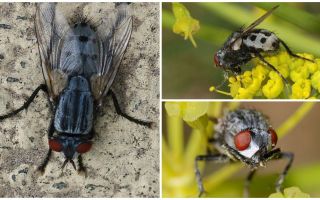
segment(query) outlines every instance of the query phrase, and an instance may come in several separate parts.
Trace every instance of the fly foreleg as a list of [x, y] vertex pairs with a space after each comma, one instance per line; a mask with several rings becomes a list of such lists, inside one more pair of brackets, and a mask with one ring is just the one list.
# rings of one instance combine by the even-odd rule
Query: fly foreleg
[[283, 182], [284, 182], [285, 176], [287, 175], [288, 171], [290, 168], [292, 164], [294, 158], [294, 154], [290, 152], [281, 152], [279, 158], [277, 159], [287, 158], [288, 160], [288, 162], [283, 171], [280, 175], [276, 183], [276, 191], [279, 192], [281, 191], [281, 187]]
[[195, 174], [198, 187], [199, 191], [199, 197], [201, 197], [205, 192], [205, 190], [203, 184], [202, 179], [199, 168], [198, 163], [200, 161], [212, 161], [216, 163], [225, 163], [230, 161], [230, 160], [227, 156], [219, 154], [215, 154], [217, 155], [200, 155], [196, 157], [195, 162]]
[[35, 89], [35, 90], [23, 105], [19, 108], [7, 114], [0, 116], [0, 120], [1, 120], [12, 117], [13, 116], [17, 114], [21, 111], [28, 108], [29, 106], [33, 101], [36, 96], [40, 90], [41, 90], [47, 93], [48, 92], [47, 87], [45, 84], [42, 84]]
[[244, 189], [244, 194], [243, 194], [245, 198], [248, 198], [249, 196], [249, 187], [253, 177], [256, 171], [256, 169], [252, 169], [249, 173], [246, 179]]
[[112, 90], [109, 90], [108, 95], [111, 95], [117, 114], [121, 115], [122, 116], [130, 121], [131, 121], [137, 124], [149, 127], [150, 128], [152, 127], [154, 123], [153, 122], [149, 122], [138, 119], [135, 118], [128, 115], [122, 111], [119, 104], [115, 94]]
[[87, 176], [87, 172], [86, 168], [83, 163], [82, 157], [80, 154], [78, 157], [78, 167], [79, 165], [78, 173], [81, 174], [83, 174], [86, 178]]
[[[49, 149], [45, 158], [42, 163], [37, 169], [39, 171], [43, 174], [47, 165], [50, 160], [52, 154], [52, 150], [50, 149]], [[48, 139], [50, 139], [53, 135], [55, 130], [54, 129], [54, 120], [52, 119], [50, 123], [50, 125], [48, 131]]]
[[281, 187], [285, 177], [287, 175], [288, 171], [290, 168], [292, 164], [294, 158], [294, 154], [290, 152], [281, 152], [279, 148], [277, 149], [275, 149], [267, 154], [265, 158], [267, 160], [276, 159], [280, 159], [287, 158], [288, 160], [288, 162], [284, 169], [280, 175], [275, 185], [276, 191], [279, 192], [281, 191]]

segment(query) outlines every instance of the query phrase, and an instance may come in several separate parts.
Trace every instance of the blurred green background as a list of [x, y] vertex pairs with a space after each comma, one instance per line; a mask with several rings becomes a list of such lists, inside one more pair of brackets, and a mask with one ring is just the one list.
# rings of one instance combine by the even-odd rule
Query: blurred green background
[[[172, 27], [175, 21], [174, 17], [172, 13], [171, 3], [163, 3], [162, 20], [162, 97], [166, 99], [178, 99], [223, 98], [229, 98], [229, 97], [209, 92], [209, 87], [213, 85], [216, 86], [220, 85], [224, 79], [224, 74], [222, 70], [215, 67], [213, 61], [213, 55], [223, 44], [227, 38], [232, 32], [237, 30], [243, 25], [247, 26], [262, 15], [268, 10], [277, 5], [281, 5], [270, 17], [257, 27], [267, 29], [276, 33], [278, 37], [285, 41], [290, 48], [296, 53], [310, 53], [317, 57], [320, 57], [320, 3], [303, 3], [299, 2], [281, 3], [266, 2], [262, 3], [206, 3], [183, 3], [190, 12], [192, 17], [200, 21], [200, 31], [194, 35], [198, 47], [194, 48], [189, 40], [183, 40], [183, 37], [172, 32]], [[227, 91], [226, 82], [221, 89]]]

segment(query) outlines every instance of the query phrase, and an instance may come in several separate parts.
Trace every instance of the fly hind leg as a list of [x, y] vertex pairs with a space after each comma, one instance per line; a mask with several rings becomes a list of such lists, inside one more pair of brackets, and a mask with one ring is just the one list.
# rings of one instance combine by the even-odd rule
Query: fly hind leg
[[149, 127], [149, 128], [153, 128], [151, 127], [155, 124], [153, 122], [149, 122], [138, 119], [135, 118], [128, 115], [122, 111], [119, 104], [115, 94], [112, 90], [109, 90], [108, 95], [111, 95], [117, 114], [121, 115], [122, 116], [130, 121], [131, 121], [137, 124]]
[[290, 56], [298, 58], [312, 62], [315, 62], [313, 60], [306, 58], [303, 57], [298, 55], [294, 54], [288, 46], [283, 40], [279, 39], [280, 43], [283, 45], [287, 52]]
[[21, 107], [7, 114], [0, 116], [0, 120], [1, 120], [12, 117], [13, 116], [17, 114], [23, 110], [28, 108], [29, 106], [33, 101], [36, 96], [40, 90], [42, 90], [47, 93], [48, 92], [47, 87], [45, 84], [40, 84], [42, 85], [38, 86], [27, 100]]

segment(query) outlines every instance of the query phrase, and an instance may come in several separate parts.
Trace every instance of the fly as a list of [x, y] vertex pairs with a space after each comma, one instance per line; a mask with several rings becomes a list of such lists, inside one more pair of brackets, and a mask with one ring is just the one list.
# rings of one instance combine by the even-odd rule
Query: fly
[[241, 66], [247, 63], [252, 59], [256, 57], [273, 70], [277, 72], [282, 79], [287, 83], [286, 79], [283, 76], [275, 67], [264, 59], [262, 53], [272, 54], [278, 52], [280, 48], [281, 43], [285, 49], [290, 56], [306, 60], [313, 62], [314, 61], [302, 57], [293, 53], [285, 42], [276, 36], [276, 34], [268, 30], [264, 29], [256, 29], [255, 27], [257, 26], [273, 13], [279, 6], [275, 6], [270, 10], [247, 27], [246, 27], [232, 33], [224, 44], [222, 48], [217, 51], [214, 56], [214, 62], [217, 67], [222, 67], [225, 72], [230, 72], [234, 74], [241, 74]]
[[267, 117], [261, 113], [255, 110], [245, 109], [236, 109], [238, 110], [228, 112], [221, 118], [217, 119], [217, 123], [214, 128], [215, 132], [214, 137], [208, 141], [212, 143], [219, 153], [206, 155], [200, 155], [195, 158], [195, 172], [199, 190], [200, 196], [205, 192], [198, 165], [198, 161], [211, 161], [217, 163], [241, 162], [246, 164], [250, 168], [250, 172], [246, 179], [244, 191], [244, 196], [249, 197], [249, 185], [255, 172], [260, 166], [264, 166], [267, 161], [271, 160], [287, 158], [288, 162], [285, 168], [280, 175], [276, 183], [276, 191], [279, 192], [285, 177], [293, 161], [294, 156], [293, 153], [287, 152], [281, 152], [279, 148], [275, 148], [278, 138], [276, 132], [269, 123]]
[[50, 107], [54, 114], [48, 132], [48, 139], [49, 149], [46, 157], [38, 168], [43, 174], [53, 152], [63, 152], [65, 159], [62, 169], [69, 161], [76, 171], [76, 166], [74, 159], [78, 158], [78, 172], [86, 174], [86, 169], [83, 164], [81, 155], [89, 151], [92, 146], [92, 140], [95, 134], [93, 124], [96, 115], [96, 111], [101, 107], [103, 98], [111, 96], [117, 113], [122, 116], [133, 122], [150, 128], [153, 123], [136, 119], [126, 114], [121, 110], [114, 92], [110, 89], [129, 41], [132, 30], [132, 17], [130, 13], [130, 5], [126, 3], [115, 3], [115, 9], [110, 14], [107, 22], [102, 21], [100, 25], [96, 26], [84, 17], [78, 16], [73, 22], [69, 22], [56, 7], [56, 3], [39, 3], [36, 8], [35, 25], [35, 29], [40, 55], [41, 65], [45, 83], [40, 85], [20, 108], [0, 117], [1, 120], [11, 117], [28, 107], [40, 90], [48, 94]]

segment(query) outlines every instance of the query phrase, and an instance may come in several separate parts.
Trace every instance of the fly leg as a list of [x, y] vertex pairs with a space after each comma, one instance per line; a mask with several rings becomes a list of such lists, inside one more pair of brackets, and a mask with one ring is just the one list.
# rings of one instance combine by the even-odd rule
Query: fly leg
[[85, 166], [84, 168], [82, 157], [80, 154], [78, 157], [78, 163], [79, 167], [78, 172], [79, 174], [83, 174], [86, 178], [87, 176], [87, 171]]
[[199, 191], [199, 197], [201, 197], [205, 192], [205, 190], [203, 184], [202, 179], [199, 168], [198, 163], [200, 161], [212, 161], [218, 163], [225, 163], [230, 161], [230, 160], [227, 156], [219, 154], [215, 154], [217, 155], [200, 155], [196, 157], [195, 162], [195, 174], [198, 187]]
[[290, 90], [288, 82], [278, 70], [272, 65], [265, 60], [261, 54], [257, 53], [254, 54], [260, 59], [260, 60], [271, 68], [278, 73], [278, 74], [282, 79], [284, 82], [286, 86], [287, 96], [290, 94]]
[[288, 171], [290, 168], [292, 164], [294, 158], [294, 154], [290, 152], [281, 152], [279, 159], [283, 158], [287, 158], [288, 160], [288, 162], [283, 171], [280, 175], [276, 183], [276, 191], [279, 192], [281, 191], [281, 187], [285, 177], [287, 175]]
[[307, 58], [302, 57], [293, 53], [287, 45], [283, 40], [279, 39], [280, 43], [284, 46], [287, 52], [290, 56], [298, 58], [312, 62], [314, 62], [314, 61]]
[[49, 149], [45, 158], [42, 163], [37, 169], [37, 171], [39, 171], [42, 175], [45, 171], [45, 169], [50, 159], [52, 154], [52, 150], [50, 149]]
[[122, 116], [130, 121], [131, 121], [137, 124], [149, 127], [150, 129], [154, 124], [153, 122], [149, 122], [137, 119], [128, 115], [122, 111], [119, 104], [115, 94], [112, 90], [109, 90], [108, 95], [111, 95], [117, 114], [121, 115]]
[[247, 177], [245, 182], [244, 193], [244, 197], [247, 198], [249, 197], [249, 187], [253, 177], [256, 171], [256, 169], [252, 169], [249, 173]]
[[1, 120], [12, 117], [13, 116], [17, 114], [21, 111], [28, 108], [31, 103], [34, 99], [40, 90], [41, 90], [47, 93], [48, 92], [47, 87], [45, 84], [41, 84], [41, 85], [37, 87], [25, 103], [19, 108], [7, 114], [0, 116], [0, 120]]
[[278, 74], [283, 80], [287, 85], [287, 81], [279, 71], [272, 65], [266, 61], [260, 53], [255, 53], [255, 54], [260, 60], [271, 68], [278, 73]]
[[[45, 158], [42, 163], [37, 169], [42, 175], [45, 171], [45, 169], [47, 165], [50, 160], [52, 154], [52, 150], [50, 149], [49, 149]], [[52, 137], [54, 132], [54, 120], [52, 119], [50, 123], [50, 125], [48, 131], [48, 139]]]
[[268, 153], [265, 158], [267, 160], [276, 159], [280, 159], [287, 158], [288, 160], [288, 162], [284, 169], [280, 175], [275, 185], [276, 191], [279, 192], [281, 191], [281, 187], [285, 177], [287, 175], [288, 171], [290, 168], [292, 164], [294, 158], [294, 154], [290, 152], [281, 152], [279, 148], [276, 149]]
[[[81, 154], [79, 154], [78, 159], [78, 164], [79, 168], [78, 169], [78, 173], [85, 176], [86, 178], [87, 176], [87, 172], [86, 168], [83, 163], [83, 160]], [[94, 130], [93, 128], [91, 131], [92, 132], [90, 132], [88, 137], [87, 140], [92, 140], [97, 134]]]

